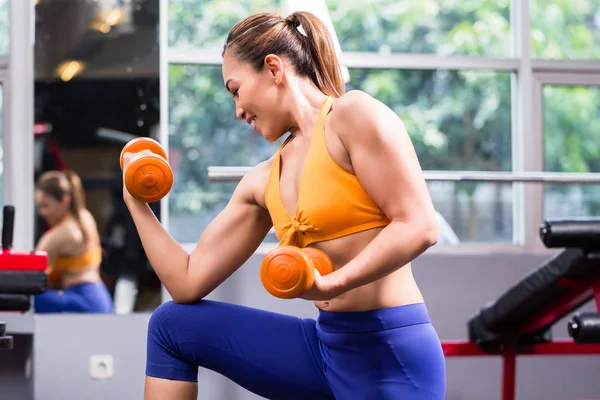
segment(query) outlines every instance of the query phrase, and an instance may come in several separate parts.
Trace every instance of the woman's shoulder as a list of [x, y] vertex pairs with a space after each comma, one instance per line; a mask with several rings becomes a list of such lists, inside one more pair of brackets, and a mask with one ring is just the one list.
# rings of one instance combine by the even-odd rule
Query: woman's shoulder
[[360, 90], [352, 90], [345, 93], [334, 101], [329, 119], [329, 123], [332, 129], [343, 139], [352, 139], [347, 135], [354, 136], [360, 136], [375, 129], [381, 122], [390, 118], [398, 120], [398, 116], [384, 103], [367, 93]]
[[359, 90], [352, 90], [345, 93], [340, 97], [335, 99], [332, 105], [332, 109], [330, 118], [334, 124], [353, 126], [358, 122], [364, 122], [370, 118], [375, 116], [383, 110], [388, 108], [386, 105], [366, 92]]
[[366, 92], [361, 90], [355, 89], [344, 93], [340, 97], [335, 99], [333, 109], [337, 109], [338, 112], [343, 112], [356, 111], [357, 108], [368, 107], [372, 107], [381, 102], [374, 97]]
[[45, 232], [43, 234], [39, 241], [39, 244], [43, 244], [46, 250], [51, 250], [57, 253], [62, 253], [64, 249], [68, 249], [77, 244], [77, 235], [74, 234], [73, 223], [70, 219], [66, 219], [53, 226]]
[[82, 208], [81, 210], [80, 208], [80, 217], [82, 221], [82, 223], [93, 224], [95, 227], [96, 221], [92, 213], [86, 208]]

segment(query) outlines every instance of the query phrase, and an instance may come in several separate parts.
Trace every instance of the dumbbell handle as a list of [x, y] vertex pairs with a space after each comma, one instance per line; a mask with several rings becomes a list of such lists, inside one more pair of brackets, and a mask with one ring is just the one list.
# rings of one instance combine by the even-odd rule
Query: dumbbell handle
[[5, 205], [3, 209], [3, 216], [2, 239], [2, 249], [7, 250], [11, 249], [13, 245], [14, 219], [15, 215], [15, 207], [11, 205]]

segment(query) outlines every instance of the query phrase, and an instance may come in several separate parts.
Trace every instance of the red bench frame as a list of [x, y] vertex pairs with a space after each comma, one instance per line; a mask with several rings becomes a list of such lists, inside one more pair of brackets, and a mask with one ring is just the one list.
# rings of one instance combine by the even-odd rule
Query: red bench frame
[[521, 356], [562, 355], [600, 355], [600, 343], [588, 344], [579, 344], [570, 339], [553, 340], [549, 342], [524, 345], [518, 345], [518, 335], [535, 332], [556, 322], [591, 298], [595, 299], [596, 309], [600, 313], [600, 272], [586, 279], [561, 279], [558, 284], [569, 290], [566, 295], [547, 305], [539, 312], [522, 325], [514, 338], [509, 338], [504, 342], [501, 350], [487, 350], [479, 346], [473, 341], [443, 341], [442, 345], [445, 357], [501, 356], [503, 360], [502, 391], [502, 400], [514, 400], [516, 392], [516, 357]]

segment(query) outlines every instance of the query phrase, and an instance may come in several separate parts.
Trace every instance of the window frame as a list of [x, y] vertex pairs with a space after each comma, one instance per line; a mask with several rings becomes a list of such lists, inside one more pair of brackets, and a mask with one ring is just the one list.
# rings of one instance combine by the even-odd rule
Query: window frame
[[[551, 69], [551, 72], [545, 69], [534, 73], [532, 82], [533, 90], [532, 112], [533, 128], [533, 135], [536, 139], [536, 144], [539, 148], [539, 161], [536, 156], [536, 160], [539, 172], [544, 170], [543, 158], [544, 146], [544, 129], [543, 114], [544, 110], [543, 97], [543, 90], [545, 85], [584, 86], [596, 86], [600, 87], [600, 63], [597, 63], [598, 72], [588, 70], [583, 74], [576, 72], [582, 67], [574, 64], [575, 68], [569, 69], [563, 65], [562, 69], [557, 68]], [[543, 185], [532, 185], [532, 198], [530, 201], [535, 201], [538, 206], [535, 210], [535, 220], [542, 220], [543, 216], [544, 193], [544, 189]], [[532, 252], [542, 252], [544, 248], [543, 244], [539, 239], [530, 244]], [[538, 225], [529, 227], [537, 231]]]
[[[3, 121], [2, 144], [4, 152], [2, 177], [4, 186], [3, 203], [16, 205], [13, 240], [13, 250], [27, 252], [35, 248], [34, 237], [34, 168], [34, 86], [33, 82], [34, 74], [33, 41], [35, 6], [34, 2], [19, 0], [8, 0], [9, 26], [9, 54], [0, 56], [0, 84], [2, 84], [3, 108]], [[23, 314], [10, 313], [0, 313], [0, 319], [6, 321], [13, 333], [33, 333], [33, 312], [31, 310]], [[31, 134], [21, 134], [27, 131]]]

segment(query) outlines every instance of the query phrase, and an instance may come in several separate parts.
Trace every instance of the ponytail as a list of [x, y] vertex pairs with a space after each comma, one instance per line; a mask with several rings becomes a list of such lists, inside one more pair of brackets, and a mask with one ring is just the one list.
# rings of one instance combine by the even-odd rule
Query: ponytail
[[74, 217], [82, 233], [84, 240], [87, 244], [88, 236], [83, 226], [81, 218], [81, 211], [85, 206], [85, 196], [82, 183], [80, 177], [74, 171], [70, 170], [64, 170], [63, 172], [69, 182], [70, 188], [71, 201], [70, 206], [70, 210]]
[[313, 14], [308, 12], [294, 12], [286, 18], [270, 13], [260, 13], [252, 15], [234, 25], [228, 35], [223, 50], [223, 57], [228, 49], [239, 59], [249, 63], [258, 71], [262, 70], [265, 57], [269, 54], [276, 54], [287, 57], [300, 76], [309, 77], [319, 90], [325, 94], [334, 97], [340, 97], [345, 91], [345, 85], [331, 36], [325, 24]]
[[290, 24], [304, 38], [305, 45], [307, 46], [314, 69], [314, 75], [313, 80], [318, 88], [328, 95], [334, 97], [340, 97], [345, 91], [345, 84], [341, 74], [339, 62], [331, 36], [327, 28], [322, 21], [313, 14], [308, 12], [299, 11], [293, 13], [286, 18], [286, 22]]

